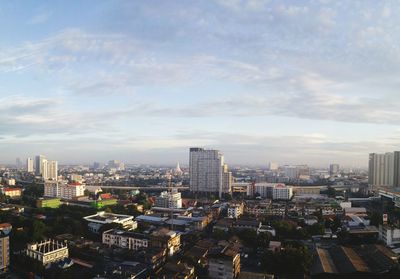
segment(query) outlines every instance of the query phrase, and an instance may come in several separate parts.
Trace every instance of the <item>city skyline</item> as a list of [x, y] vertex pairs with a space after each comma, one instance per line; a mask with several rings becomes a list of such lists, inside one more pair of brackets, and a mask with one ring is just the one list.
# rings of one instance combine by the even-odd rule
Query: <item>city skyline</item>
[[221, 150], [229, 165], [241, 164], [266, 165], [269, 161], [293, 164], [307, 163], [312, 166], [328, 166], [332, 163], [348, 166], [368, 167], [368, 154], [397, 150], [400, 137], [400, 102], [397, 95], [399, 67], [399, 21], [396, 17], [400, 9], [396, 1], [221, 1], [187, 2], [174, 1], [97, 1], [95, 5], [89, 1], [67, 3], [11, 1], [3, 3], [0, 12], [0, 29], [3, 35], [0, 41], [0, 102], [0, 163], [14, 163], [16, 157], [25, 158], [42, 153], [63, 163], [105, 162], [114, 158], [130, 163], [174, 164], [178, 161], [188, 164], [188, 148], [197, 146]]

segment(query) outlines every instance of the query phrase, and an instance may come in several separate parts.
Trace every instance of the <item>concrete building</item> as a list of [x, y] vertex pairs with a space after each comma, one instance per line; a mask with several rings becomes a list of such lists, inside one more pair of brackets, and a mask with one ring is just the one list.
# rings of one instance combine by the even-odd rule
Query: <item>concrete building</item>
[[159, 248], [163, 248], [167, 250], [168, 255], [172, 256], [173, 255], [177, 252], [179, 251], [181, 243], [180, 242], [180, 234], [172, 230], [166, 229], [167, 228], [162, 228], [158, 230], [153, 232], [150, 236], [150, 246], [152, 247]]
[[190, 191], [200, 193], [217, 193], [221, 196], [222, 193], [230, 193], [232, 180], [227, 167], [224, 163], [224, 156], [217, 150], [209, 150], [201, 148], [190, 148], [189, 168], [190, 180]]
[[379, 240], [380, 240], [384, 242], [386, 246], [390, 246], [398, 244], [400, 244], [400, 229], [396, 227], [387, 225], [379, 225]]
[[56, 180], [58, 179], [58, 162], [56, 161], [48, 161], [47, 166], [48, 171], [47, 172], [47, 179]]
[[26, 164], [26, 168], [27, 172], [32, 173], [34, 172], [34, 162], [32, 158], [27, 158]]
[[112, 229], [107, 231], [103, 232], [102, 239], [102, 243], [109, 246], [115, 246], [131, 250], [138, 250], [142, 248], [149, 248], [149, 237], [148, 235], [132, 232]]
[[395, 151], [394, 154], [394, 169], [393, 182], [393, 186], [396, 187], [400, 187], [400, 151]]
[[[395, 164], [394, 163], [394, 153], [390, 153], [381, 154], [371, 153], [369, 156], [369, 185], [373, 187], [392, 187], [394, 184], [394, 172], [395, 174], [394, 168]], [[398, 170], [395, 172], [398, 173]]]
[[2, 274], [8, 271], [8, 268], [10, 264], [10, 246], [9, 235], [11, 231], [12, 227], [11, 224], [7, 223], [3, 223], [1, 224], [0, 225], [0, 274]]
[[67, 184], [63, 183], [60, 183], [56, 181], [46, 181], [44, 185], [44, 196], [47, 197], [58, 197], [62, 199], [70, 200], [75, 198], [78, 197], [84, 196], [85, 186], [86, 185], [75, 182]]
[[33, 243], [27, 245], [26, 255], [33, 259], [37, 260], [44, 265], [46, 265], [54, 262], [58, 262], [68, 258], [69, 254], [68, 248], [66, 243], [61, 242], [49, 239], [50, 240], [43, 241], [39, 243]]
[[259, 194], [262, 198], [267, 198], [277, 200], [288, 200], [292, 198], [293, 194], [293, 188], [284, 184], [280, 183], [256, 183], [254, 186], [254, 192], [255, 194]]
[[209, 278], [216, 279], [231, 279], [238, 278], [240, 271], [240, 254], [234, 249], [232, 249], [229, 245], [225, 247], [216, 247], [212, 249], [209, 253], [208, 257], [209, 261]]
[[36, 176], [41, 176], [43, 174], [43, 170], [44, 160], [46, 160], [46, 159], [44, 155], [37, 155], [35, 159], [35, 172]]
[[6, 196], [7, 196], [11, 198], [16, 198], [21, 197], [21, 192], [22, 194], [21, 188], [14, 188], [4, 187], [6, 188], [2, 188], [2, 193]]
[[237, 219], [238, 218], [242, 215], [243, 215], [244, 209], [244, 204], [242, 203], [232, 203], [234, 204], [230, 204], [228, 208], [227, 213], [228, 218], [233, 218]]
[[292, 187], [289, 187], [283, 184], [278, 184], [274, 186], [272, 195], [272, 199], [275, 200], [289, 200], [292, 198], [293, 194]]
[[181, 193], [179, 193], [177, 189], [172, 189], [171, 193], [167, 191], [161, 192], [160, 196], [156, 197], [155, 201], [155, 205], [156, 207], [169, 208], [182, 208], [182, 202]]
[[98, 233], [101, 227], [106, 224], [110, 224], [112, 223], [119, 224], [126, 230], [133, 230], [137, 228], [137, 223], [133, 218], [135, 217], [128, 215], [117, 214], [109, 213], [104, 212], [106, 211], [101, 211], [96, 214], [84, 217], [85, 220], [89, 222], [88, 224], [89, 230], [95, 233]]

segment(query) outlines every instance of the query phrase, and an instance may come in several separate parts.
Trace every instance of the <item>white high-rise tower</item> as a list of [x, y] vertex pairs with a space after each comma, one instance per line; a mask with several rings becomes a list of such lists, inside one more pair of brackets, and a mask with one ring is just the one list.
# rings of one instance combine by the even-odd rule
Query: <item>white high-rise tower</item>
[[[221, 196], [222, 193], [230, 192], [231, 177], [229, 174], [225, 175], [225, 173], [228, 173], [227, 167], [224, 163], [224, 156], [217, 150], [209, 150], [201, 148], [190, 148], [189, 172], [190, 172], [190, 192], [207, 193], [217, 193]], [[225, 180], [227, 180], [225, 184]]]
[[32, 173], [34, 172], [34, 162], [32, 158], [27, 158], [26, 166], [27, 168], [27, 172]]

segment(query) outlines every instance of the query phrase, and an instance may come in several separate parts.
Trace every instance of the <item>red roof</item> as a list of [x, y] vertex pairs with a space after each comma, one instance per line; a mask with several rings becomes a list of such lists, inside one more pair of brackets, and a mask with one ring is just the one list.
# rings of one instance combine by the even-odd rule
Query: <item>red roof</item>
[[109, 193], [105, 193], [100, 195], [101, 199], [111, 199], [112, 197], [113, 196]]
[[5, 228], [13, 226], [9, 223], [1, 223], [0, 226], [0, 228]]
[[82, 184], [78, 182], [72, 182], [67, 185], [72, 186], [79, 186]]
[[4, 188], [3, 192], [4, 190], [4, 192], [15, 191], [21, 191], [21, 189], [19, 188]]

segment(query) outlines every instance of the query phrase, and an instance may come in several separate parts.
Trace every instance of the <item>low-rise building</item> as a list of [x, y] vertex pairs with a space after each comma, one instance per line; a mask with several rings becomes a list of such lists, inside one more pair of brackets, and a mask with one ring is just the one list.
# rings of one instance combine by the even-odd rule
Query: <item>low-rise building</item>
[[172, 256], [173, 255], [178, 251], [179, 251], [181, 243], [180, 242], [180, 234], [174, 231], [165, 228], [161, 228], [161, 229], [155, 231], [150, 235], [150, 239], [151, 247], [158, 248], [163, 248], [167, 249], [168, 255]]
[[133, 216], [127, 215], [108, 213], [104, 211], [101, 211], [96, 214], [84, 217], [85, 220], [89, 222], [88, 225], [89, 230], [95, 233], [98, 233], [101, 227], [106, 224], [110, 224], [112, 223], [121, 225], [123, 229], [128, 230], [133, 230], [137, 228], [137, 223], [134, 219], [133, 221]]
[[228, 218], [233, 218], [237, 219], [238, 218], [243, 214], [244, 208], [244, 204], [242, 203], [233, 203], [228, 206], [227, 214]]
[[146, 248], [149, 247], [149, 236], [144, 234], [136, 233], [134, 232], [112, 229], [107, 231], [103, 232], [102, 239], [102, 243], [109, 246], [116, 246], [121, 248], [125, 248], [131, 250], [138, 250], [142, 248]]
[[155, 201], [155, 205], [156, 207], [169, 208], [182, 208], [182, 202], [181, 193], [179, 193], [177, 189], [174, 188], [171, 192], [166, 192], [168, 191], [161, 192], [160, 196], [156, 197]]
[[44, 196], [47, 197], [58, 197], [62, 199], [70, 200], [79, 197], [84, 196], [85, 186], [86, 185], [76, 182], [74, 182], [67, 184], [56, 181], [46, 181], [44, 185]]
[[22, 190], [20, 189], [22, 188], [18, 188], [4, 187], [6, 188], [2, 188], [2, 193], [6, 196], [7, 196], [11, 198], [17, 198], [21, 197]]
[[40, 262], [44, 265], [64, 260], [64, 259], [68, 258], [69, 254], [67, 244], [58, 241], [50, 240], [43, 241], [39, 243], [32, 243], [27, 245], [26, 255], [33, 259], [34, 259]]
[[213, 279], [232, 279], [237, 278], [240, 272], [240, 254], [234, 249], [232, 249], [229, 245], [225, 247], [216, 247], [210, 250], [208, 255], [209, 263], [209, 277]]
[[400, 228], [394, 226], [386, 225], [380, 225], [379, 228], [379, 240], [383, 241], [386, 244], [384, 245], [390, 246], [398, 244], [400, 244]]

